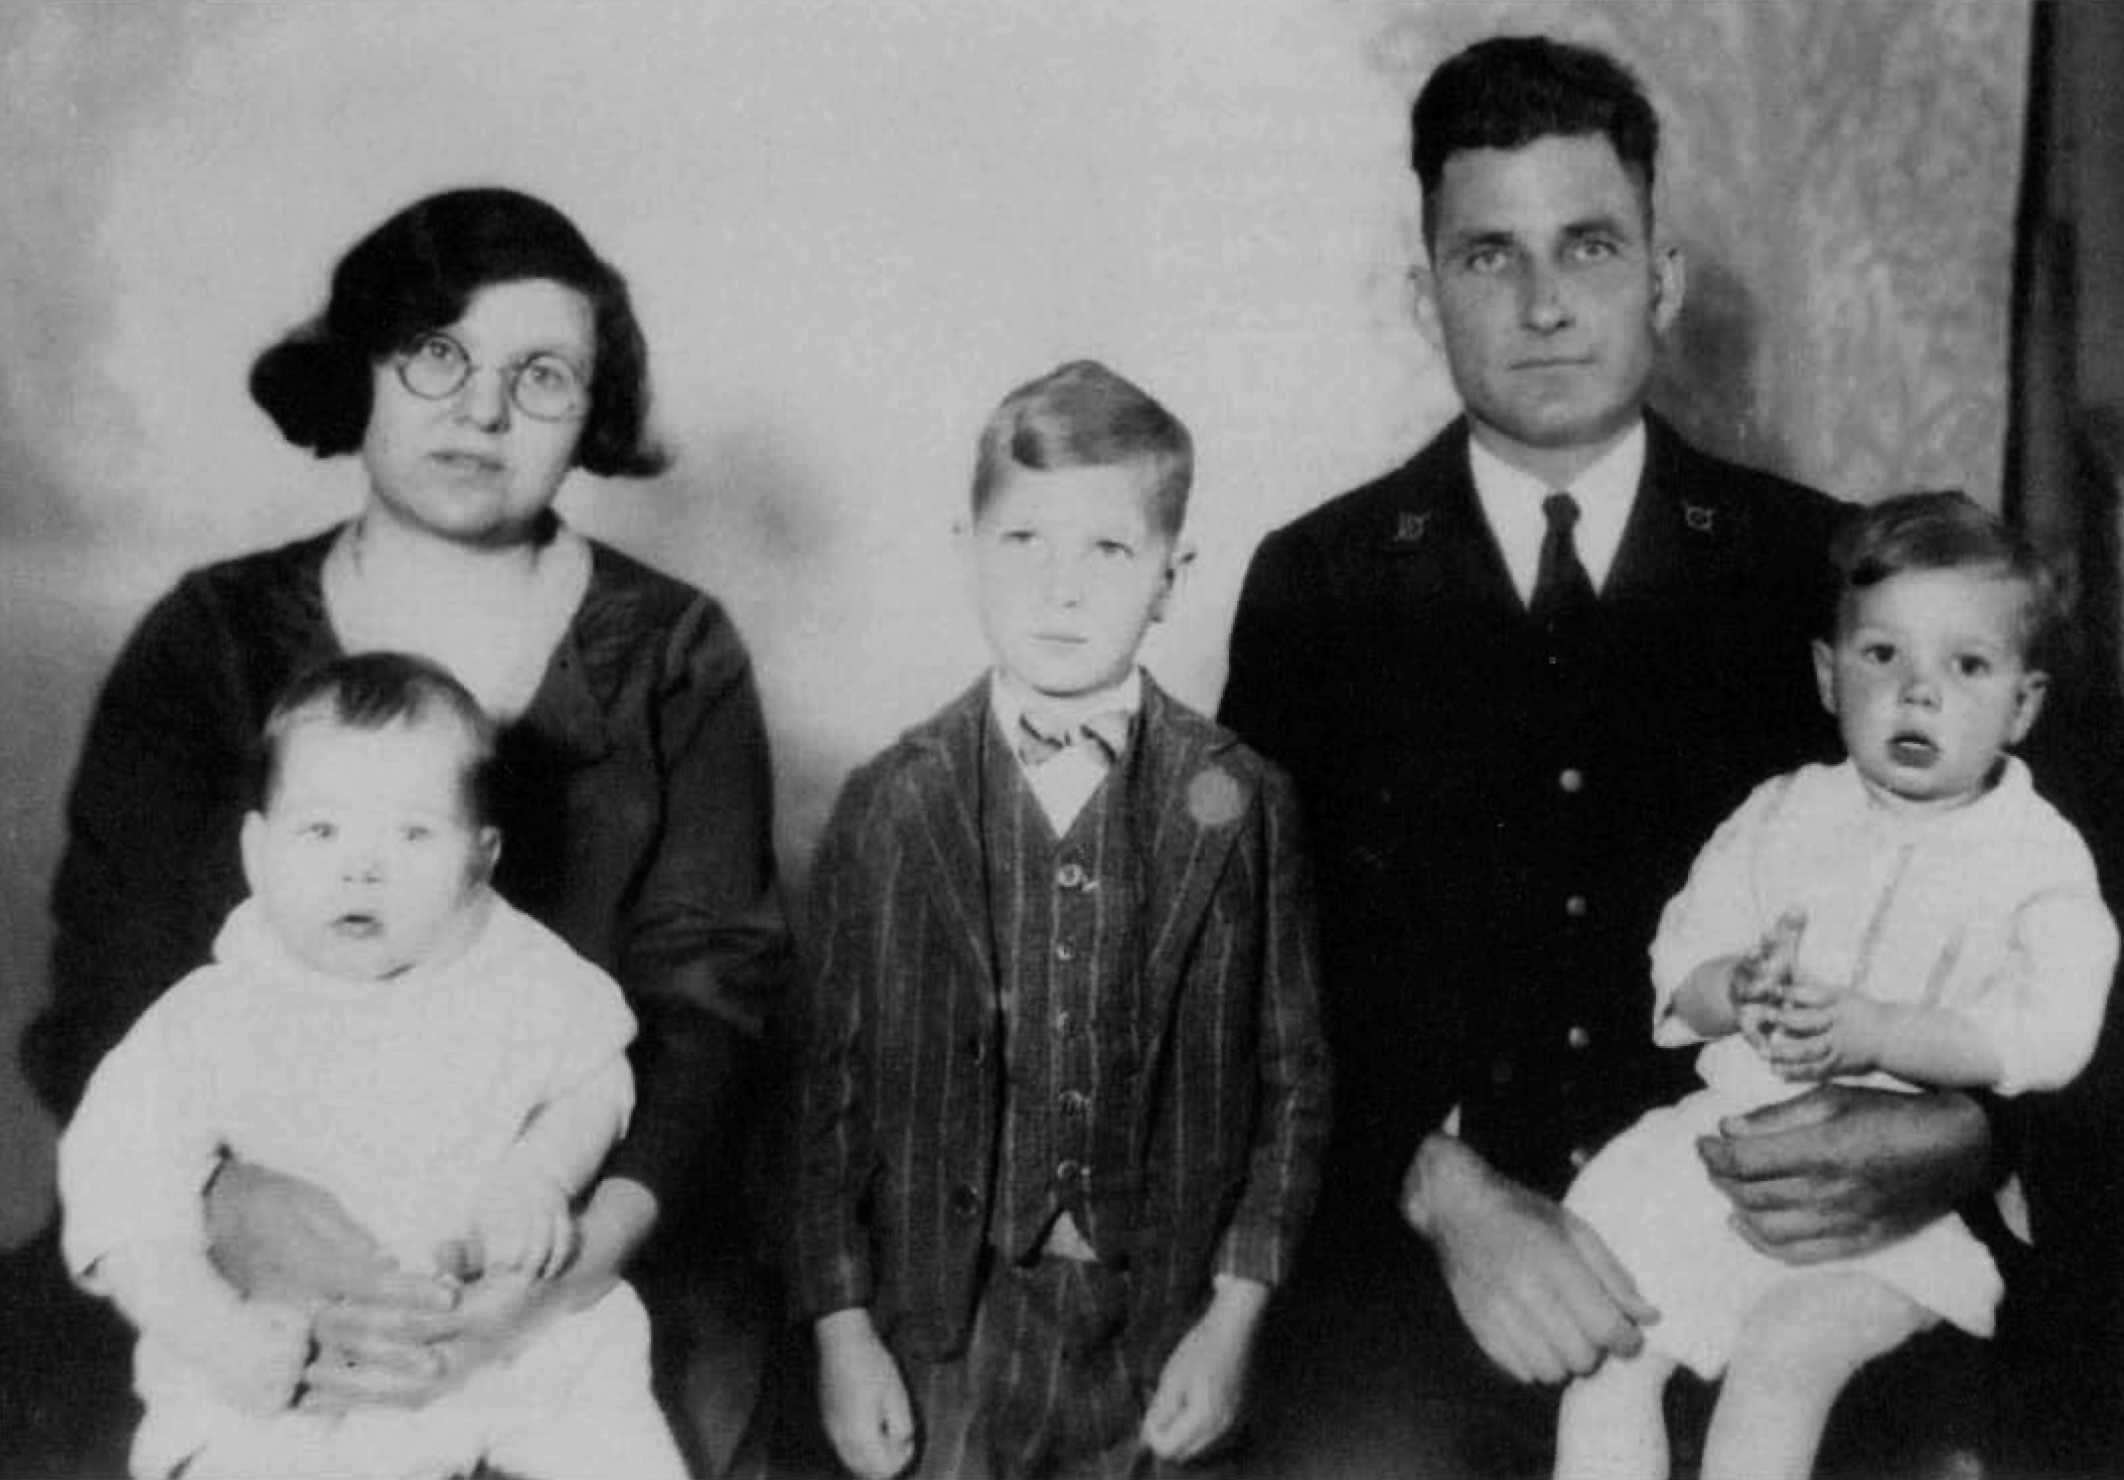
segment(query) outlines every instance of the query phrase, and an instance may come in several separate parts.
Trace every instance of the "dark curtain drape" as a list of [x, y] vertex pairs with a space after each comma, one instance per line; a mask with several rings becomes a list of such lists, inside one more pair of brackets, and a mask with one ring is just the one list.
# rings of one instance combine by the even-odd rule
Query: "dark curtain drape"
[[2083, 686], [2116, 689], [2119, 667], [2118, 494], [2124, 467], [2124, 156], [2124, 8], [2101, 0], [2039, 0], [2032, 13], [2033, 35], [2014, 307], [2013, 394], [2007, 446], [2006, 508], [2057, 562], [2074, 600], [2073, 649]]
[[[2124, 700], [2120, 700], [2120, 643], [2119, 508], [2124, 482], [2124, 33], [2124, 7], [2103, 0], [2042, 0], [2035, 7], [2014, 309], [2013, 384], [2006, 454], [2006, 509], [2057, 563], [2073, 605], [2049, 705], [2027, 750], [2038, 779], [2094, 847], [2113, 910], [2124, 918]], [[2107, 1030], [2093, 1068], [2061, 1095], [2031, 1098], [2022, 1150], [2037, 1237], [2047, 1256], [2034, 1263], [2034, 1299], [2007, 1303], [2000, 1340], [2022, 1354], [2024, 1430], [2043, 1435], [2046, 1461], [2083, 1463], [2087, 1474], [2113, 1474], [2124, 1451], [2124, 997], [2113, 993]]]

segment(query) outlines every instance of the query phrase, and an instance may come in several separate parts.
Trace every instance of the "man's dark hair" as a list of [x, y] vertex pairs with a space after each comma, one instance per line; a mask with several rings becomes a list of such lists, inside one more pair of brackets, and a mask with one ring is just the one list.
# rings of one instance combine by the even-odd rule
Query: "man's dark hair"
[[1548, 136], [1604, 136], [1625, 167], [1639, 177], [1648, 199], [1654, 179], [1659, 127], [1657, 115], [1633, 73], [1596, 49], [1539, 36], [1500, 36], [1475, 43], [1438, 66], [1425, 83], [1412, 109], [1412, 163], [1427, 204], [1438, 188], [1448, 158], [1458, 152], [1483, 149], [1516, 150]]

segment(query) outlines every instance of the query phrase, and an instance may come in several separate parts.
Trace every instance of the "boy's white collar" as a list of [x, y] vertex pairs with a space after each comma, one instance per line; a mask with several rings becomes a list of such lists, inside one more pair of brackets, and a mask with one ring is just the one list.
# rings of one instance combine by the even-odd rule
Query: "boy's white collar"
[[1140, 711], [1144, 697], [1141, 665], [1134, 667], [1116, 684], [1089, 694], [1053, 699], [1033, 693], [1011, 679], [999, 669], [991, 671], [990, 691], [991, 709], [1007, 734], [1015, 734], [1018, 720], [1028, 707], [1037, 706], [1049, 709], [1067, 718], [1117, 710], [1133, 714]]

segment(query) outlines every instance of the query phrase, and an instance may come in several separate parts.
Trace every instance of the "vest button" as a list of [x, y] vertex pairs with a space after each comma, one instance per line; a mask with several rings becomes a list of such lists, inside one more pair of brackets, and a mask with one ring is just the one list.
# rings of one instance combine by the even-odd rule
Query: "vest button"
[[1068, 889], [1078, 889], [1084, 887], [1087, 877], [1086, 870], [1079, 864], [1073, 860], [1062, 865], [1057, 871], [1055, 878], [1059, 886]]
[[1584, 786], [1584, 776], [1577, 768], [1566, 768], [1557, 776], [1557, 785], [1563, 792], [1573, 794], [1580, 792]]
[[1583, 1169], [1591, 1159], [1591, 1152], [1584, 1147], [1573, 1147], [1568, 1154], [1568, 1163], [1574, 1171]]
[[949, 1197], [950, 1209], [955, 1216], [962, 1218], [970, 1218], [978, 1212], [980, 1203], [979, 1195], [971, 1185], [961, 1183], [953, 1188]]
[[1066, 1159], [1057, 1164], [1055, 1175], [1057, 1182], [1066, 1185], [1073, 1184], [1086, 1177], [1087, 1169], [1079, 1162], [1074, 1159]]
[[1057, 962], [1068, 963], [1075, 958], [1076, 953], [1073, 947], [1066, 941], [1058, 941], [1053, 947], [1053, 957]]
[[1089, 1096], [1080, 1090], [1070, 1089], [1062, 1092], [1058, 1098], [1061, 1109], [1072, 1115], [1082, 1115], [1088, 1111], [1090, 1104]]
[[1566, 1043], [1573, 1051], [1583, 1051], [1589, 1047], [1591, 1040], [1588, 1030], [1581, 1025], [1572, 1025], [1566, 1035]]
[[1584, 895], [1574, 894], [1564, 900], [1564, 910], [1567, 916], [1575, 919], [1584, 917], [1588, 913], [1589, 904]]

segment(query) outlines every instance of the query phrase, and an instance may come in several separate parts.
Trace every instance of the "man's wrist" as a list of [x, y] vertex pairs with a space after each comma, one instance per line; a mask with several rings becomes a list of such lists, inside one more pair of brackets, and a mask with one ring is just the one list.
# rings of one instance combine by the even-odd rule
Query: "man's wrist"
[[1457, 1138], [1442, 1130], [1429, 1133], [1419, 1145], [1404, 1176], [1400, 1191], [1399, 1208], [1402, 1218], [1414, 1232], [1428, 1240], [1436, 1239], [1441, 1199], [1446, 1193], [1448, 1184], [1459, 1172], [1466, 1149]]

